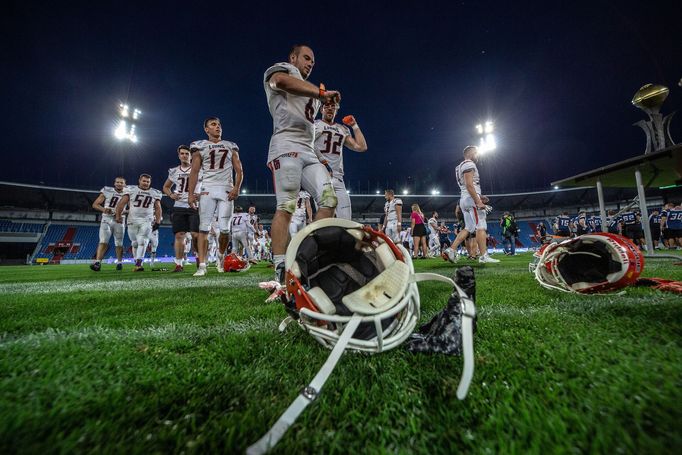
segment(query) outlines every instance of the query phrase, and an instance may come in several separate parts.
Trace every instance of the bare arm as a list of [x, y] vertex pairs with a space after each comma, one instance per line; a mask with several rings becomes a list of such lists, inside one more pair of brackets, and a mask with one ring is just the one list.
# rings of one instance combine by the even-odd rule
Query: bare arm
[[401, 231], [402, 223], [402, 205], [400, 204], [395, 204], [395, 209], [397, 217], [397, 231], [399, 232]]
[[161, 207], [160, 200], [156, 199], [154, 205], [155, 224], [160, 224], [162, 216], [162, 211]]
[[112, 214], [112, 209], [110, 208], [105, 208], [103, 205], [105, 198], [104, 194], [100, 194], [94, 202], [93, 201], [92, 208], [94, 209], [105, 214]]
[[[360, 128], [357, 122], [353, 116], [344, 117], [344, 123], [351, 127], [353, 131], [354, 137], [349, 135], [345, 141], [345, 145], [351, 150], [358, 152], [366, 152], [368, 148], [365, 137]], [[349, 117], [350, 117], [347, 124], [345, 121]]]
[[228, 199], [232, 201], [237, 199], [239, 195], [239, 191], [243, 180], [243, 170], [241, 162], [239, 156], [238, 152], [233, 150], [232, 159], [232, 165], [235, 172], [235, 181], [233, 189], [228, 193]]
[[189, 191], [188, 200], [190, 207], [195, 209], [197, 208], [196, 201], [195, 188], [197, 184], [198, 180], [199, 173], [202, 163], [201, 153], [197, 151], [193, 153], [191, 162], [192, 164], [190, 173], [188, 191]]
[[269, 84], [271, 88], [289, 93], [295, 95], [318, 99], [324, 102], [340, 102], [341, 98], [339, 91], [328, 91], [316, 86], [311, 83], [294, 77], [284, 72], [277, 72], [272, 75], [269, 80]]
[[485, 209], [485, 204], [483, 204], [480, 197], [476, 192], [473, 181], [473, 172], [465, 172], [464, 175], [465, 185], [467, 190], [474, 201], [478, 209]]
[[128, 204], [130, 197], [127, 193], [121, 197], [116, 207], [115, 214], [115, 220], [118, 224], [122, 222], [122, 213], [126, 205]]
[[163, 186], [163, 190], [162, 190], [164, 194], [173, 200], [177, 200], [180, 196], [178, 194], [172, 191], [173, 182], [169, 179], [167, 179], [164, 184]]

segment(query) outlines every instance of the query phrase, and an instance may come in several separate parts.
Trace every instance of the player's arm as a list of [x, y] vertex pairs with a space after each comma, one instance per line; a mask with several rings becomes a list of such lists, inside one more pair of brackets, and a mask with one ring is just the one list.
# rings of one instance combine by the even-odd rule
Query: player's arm
[[485, 205], [482, 201], [480, 197], [476, 192], [475, 187], [473, 181], [473, 171], [465, 171], [464, 174], [465, 186], [470, 195], [474, 201], [478, 209], [485, 209]]
[[238, 152], [235, 150], [233, 150], [232, 157], [232, 164], [235, 174], [235, 181], [233, 189], [229, 192], [228, 196], [228, 200], [237, 200], [241, 186], [243, 179], [243, 171], [242, 164], [240, 160]]
[[122, 214], [124, 209], [128, 203], [130, 199], [130, 197], [128, 194], [124, 194], [121, 198], [116, 206], [115, 213], [115, 220], [118, 224], [122, 222]]
[[192, 157], [191, 164], [191, 168], [188, 187], [189, 194], [188, 195], [188, 203], [190, 207], [196, 209], [197, 207], [197, 200], [195, 192], [195, 188], [198, 182], [199, 172], [201, 168], [202, 162], [201, 153], [198, 151], [194, 151]]
[[281, 71], [275, 73], [269, 78], [268, 82], [271, 88], [275, 90], [280, 90], [295, 95], [318, 99], [323, 102], [340, 102], [341, 96], [338, 91], [326, 90], [323, 85], [318, 87], [309, 82], [291, 76], [285, 72]]
[[161, 206], [160, 201], [159, 199], [156, 199], [154, 203], [154, 208], [155, 224], [160, 224], [162, 217], [162, 210]]
[[173, 182], [169, 179], [168, 180], [168, 177], [163, 186], [163, 193], [170, 198], [174, 200], [178, 200], [179, 196], [178, 194], [172, 191]]
[[344, 145], [350, 149], [356, 152], [366, 152], [368, 148], [367, 146], [366, 139], [353, 115], [349, 115], [343, 118], [343, 123], [345, 124], [353, 130], [353, 136], [350, 135], [346, 137]]
[[96, 210], [105, 214], [111, 214], [112, 210], [109, 208], [104, 208], [103, 204], [105, 200], [105, 195], [101, 193], [99, 195], [93, 203], [92, 208]]
[[396, 203], [395, 208], [397, 219], [397, 231], [400, 232], [402, 227], [402, 204], [397, 204]]

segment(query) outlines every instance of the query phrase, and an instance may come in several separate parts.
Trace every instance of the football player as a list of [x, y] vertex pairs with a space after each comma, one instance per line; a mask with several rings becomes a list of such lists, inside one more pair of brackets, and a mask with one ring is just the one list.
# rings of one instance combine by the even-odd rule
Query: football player
[[199, 266], [194, 276], [206, 276], [207, 247], [207, 238], [210, 225], [217, 214], [220, 232], [217, 266], [218, 272], [223, 272], [223, 261], [229, 241], [230, 220], [233, 210], [233, 201], [237, 199], [243, 178], [243, 172], [237, 144], [233, 142], [222, 139], [222, 128], [220, 120], [216, 116], [204, 120], [204, 130], [208, 136], [207, 140], [194, 141], [190, 146], [192, 153], [192, 166], [190, 175], [188, 204], [193, 208], [197, 208], [197, 199], [195, 189], [202, 170], [201, 201], [199, 205], [199, 216], [200, 220], [198, 245], [199, 257]]
[[128, 234], [131, 240], [136, 246], [134, 251], [135, 265], [134, 271], [144, 271], [142, 263], [151, 235], [152, 227], [149, 219], [153, 216], [155, 224], [159, 224], [162, 216], [160, 202], [162, 195], [161, 191], [151, 188], [151, 176], [147, 174], [142, 174], [139, 178], [137, 187], [126, 187], [123, 195], [116, 206], [115, 218], [118, 223], [122, 223], [122, 213], [127, 204], [129, 207], [129, 211], [127, 219], [128, 230]]
[[258, 247], [257, 249], [258, 243], [256, 237], [260, 220], [259, 216], [256, 213], [256, 208], [254, 204], [251, 204], [248, 209], [248, 221], [252, 227], [249, 231], [249, 237], [248, 241], [254, 253], [257, 253]]
[[641, 223], [641, 215], [638, 211], [631, 209], [620, 214], [621, 222], [623, 227], [622, 231], [624, 236], [632, 240], [634, 244], [641, 248], [645, 245], [644, 235]]
[[384, 220], [382, 231], [395, 243], [400, 243], [400, 236], [402, 221], [402, 200], [395, 197], [394, 190], [390, 189], [386, 189], [385, 192]]
[[254, 259], [254, 255], [249, 241], [249, 237], [253, 237], [253, 227], [250, 222], [248, 214], [244, 212], [241, 206], [237, 206], [232, 216], [230, 224], [231, 228], [231, 236], [232, 246], [231, 253], [233, 253], [243, 257], [248, 257], [249, 262], [256, 262]]
[[173, 212], [171, 218], [174, 236], [175, 236], [174, 246], [175, 254], [175, 268], [173, 272], [183, 272], [183, 255], [185, 247], [185, 235], [189, 232], [195, 244], [197, 244], [199, 232], [199, 215], [197, 209], [189, 207], [189, 179], [191, 171], [191, 154], [189, 146], [185, 145], [180, 145], [177, 149], [177, 153], [180, 164], [168, 170], [168, 177], [163, 187], [163, 192], [174, 201]]
[[436, 256], [440, 255], [440, 241], [439, 237], [438, 212], [434, 211], [431, 218], [428, 220], [429, 234], [429, 254], [432, 256]]
[[[325, 103], [322, 108], [322, 119], [315, 120], [315, 152], [322, 163], [330, 169], [333, 187], [337, 198], [336, 217], [350, 220], [352, 215], [350, 198], [344, 183], [343, 148], [344, 146], [355, 152], [367, 152], [367, 144], [364, 136], [354, 116], [350, 115], [343, 118], [344, 125], [333, 122], [339, 108], [339, 103]], [[351, 133], [348, 127], [352, 128], [355, 138]]]
[[292, 239], [296, 233], [304, 228], [308, 224], [312, 223], [312, 210], [310, 200], [310, 194], [306, 191], [300, 191], [298, 197], [295, 210], [291, 218], [291, 221], [289, 225], [289, 234]]
[[118, 203], [124, 193], [126, 182], [123, 177], [116, 177], [114, 183], [113, 187], [106, 186], [102, 188], [99, 195], [92, 205], [94, 209], [102, 213], [99, 234], [99, 242], [95, 260], [90, 266], [91, 270], [96, 271], [100, 271], [101, 267], [101, 261], [108, 248], [109, 241], [113, 233], [117, 261], [116, 266], [116, 270], [122, 270], [123, 241], [125, 228], [123, 223], [117, 223], [115, 220], [115, 210]]
[[563, 211], [562, 214], [556, 217], [553, 224], [553, 228], [555, 233], [555, 235], [563, 237], [570, 237], [570, 229], [571, 219], [569, 216], [567, 211]]
[[669, 203], [665, 211], [661, 215], [661, 226], [667, 240], [667, 247], [670, 249], [674, 249], [682, 247], [682, 205], [679, 204]]
[[273, 133], [270, 141], [267, 162], [272, 172], [277, 203], [271, 227], [272, 249], [277, 281], [283, 282], [284, 276], [284, 262], [289, 235], [288, 230], [292, 214], [295, 210], [298, 193], [301, 189], [307, 190], [315, 200], [318, 208], [316, 219], [333, 217], [337, 201], [327, 169], [321, 164], [314, 151], [314, 120], [321, 103], [339, 103], [341, 97], [338, 91], [326, 90], [323, 85], [316, 86], [306, 81], [310, 75], [315, 63], [314, 53], [310, 47], [303, 45], [294, 45], [289, 53], [288, 62], [277, 63], [266, 70], [264, 74], [263, 82], [270, 113], [273, 119]]
[[475, 233], [475, 241], [481, 256], [477, 257], [480, 263], [496, 263], [501, 262], [489, 256], [487, 252], [487, 239], [486, 204], [487, 198], [481, 195], [480, 177], [475, 163], [478, 159], [478, 149], [474, 146], [467, 146], [463, 151], [463, 161], [455, 168], [456, 179], [461, 191], [460, 201], [459, 205], [464, 217], [464, 227], [453, 243], [452, 249], [456, 252], [459, 245], [466, 240], [470, 233]]

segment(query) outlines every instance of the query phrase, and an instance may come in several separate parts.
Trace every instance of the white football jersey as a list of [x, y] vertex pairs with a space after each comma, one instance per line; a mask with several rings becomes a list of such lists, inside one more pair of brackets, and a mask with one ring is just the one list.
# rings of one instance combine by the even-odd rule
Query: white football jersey
[[473, 199], [466, 188], [464, 176], [464, 172], [473, 172], [473, 184], [476, 192], [479, 196], [481, 195], [480, 180], [478, 170], [474, 162], [470, 160], [464, 160], [456, 167], [455, 171], [457, 182], [460, 188], [461, 193], [460, 198], [463, 199]]
[[148, 190], [144, 190], [137, 186], [126, 187], [125, 194], [128, 194], [130, 198], [129, 205], [128, 224], [137, 221], [154, 219], [154, 211], [155, 201], [162, 199], [162, 193], [156, 189], [150, 188]]
[[346, 126], [336, 123], [331, 125], [320, 119], [315, 121], [315, 152], [321, 160], [327, 160], [333, 172], [333, 176], [342, 180], [344, 175], [343, 164], [343, 146], [347, 137], [351, 134]]
[[295, 95], [272, 88], [269, 83], [270, 77], [277, 72], [284, 72], [297, 79], [304, 80], [297, 68], [289, 62], [278, 63], [267, 69], [264, 75], [264, 89], [266, 94], [269, 110], [273, 119], [273, 134], [269, 145], [268, 162], [282, 154], [294, 152], [301, 153], [313, 153], [314, 129], [314, 120], [321, 105], [318, 99]]
[[394, 197], [391, 201], [387, 201], [385, 204], [386, 223], [391, 222], [397, 222], [397, 216], [396, 205], [402, 206], [402, 200]]
[[252, 227], [254, 232], [257, 231], [258, 224], [260, 223], [260, 220], [258, 215], [254, 213], [255, 214], [251, 214], [247, 213], [248, 220]]
[[296, 205], [296, 208], [292, 216], [292, 220], [293, 219], [301, 221], [306, 221], [308, 217], [306, 207], [306, 201], [310, 200], [310, 195], [307, 191], [301, 190], [299, 193]]
[[[126, 187], [119, 193], [114, 187], [104, 186], [99, 192], [104, 195], [105, 199], [102, 205], [105, 209], [108, 208], [113, 210], [114, 212], [120, 199], [125, 193]], [[114, 215], [112, 214], [103, 213], [101, 218], [113, 219]]]
[[189, 178], [191, 170], [191, 165], [184, 169], [180, 165], [173, 168], [170, 168], [168, 172], [168, 179], [175, 185], [174, 192], [180, 196], [174, 203], [174, 207], [185, 208], [189, 207], [188, 201], [189, 187]]
[[237, 213], [233, 213], [230, 222], [231, 230], [232, 234], [253, 232], [253, 228], [249, 221], [249, 213], [239, 212]]
[[199, 150], [202, 160], [201, 174], [202, 176], [202, 188], [217, 187], [224, 187], [230, 192], [233, 188], [233, 174], [232, 159], [233, 153], [239, 152], [239, 147], [234, 142], [223, 140], [216, 143], [206, 140], [193, 141], [190, 145], [190, 149], [193, 153]]

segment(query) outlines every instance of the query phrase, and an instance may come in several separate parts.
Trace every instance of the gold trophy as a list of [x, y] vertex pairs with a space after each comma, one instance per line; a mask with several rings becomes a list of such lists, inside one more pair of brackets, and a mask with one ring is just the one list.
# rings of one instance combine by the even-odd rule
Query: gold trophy
[[670, 146], [675, 145], [670, 135], [670, 122], [675, 112], [674, 112], [663, 117], [659, 110], [669, 94], [669, 89], [661, 85], [646, 84], [639, 89], [635, 94], [631, 102], [635, 106], [641, 109], [649, 115], [649, 121], [641, 120], [633, 124], [642, 128], [647, 136], [647, 143], [645, 154], [649, 154], [653, 151], [658, 151]]

